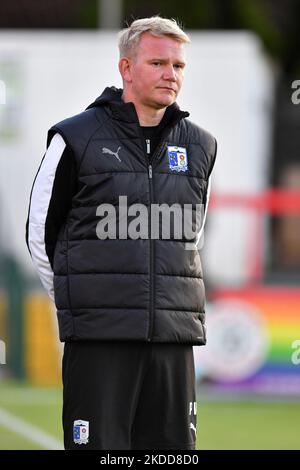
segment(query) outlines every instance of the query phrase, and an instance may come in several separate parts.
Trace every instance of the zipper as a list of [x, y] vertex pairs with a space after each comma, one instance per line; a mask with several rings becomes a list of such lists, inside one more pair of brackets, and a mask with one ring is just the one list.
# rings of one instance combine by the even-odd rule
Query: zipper
[[150, 207], [148, 218], [148, 237], [150, 233], [150, 267], [149, 265], [150, 271], [150, 300], [149, 323], [149, 327], [147, 337], [147, 341], [150, 342], [151, 340], [153, 328], [154, 318], [154, 243], [151, 237], [151, 209], [153, 201], [153, 177], [152, 166], [150, 158], [151, 148], [150, 143], [150, 139], [145, 139], [146, 145], [146, 150], [148, 166], [149, 195], [150, 195]]
[[151, 152], [150, 147], [150, 139], [146, 139], [146, 148], [147, 154], [150, 154], [150, 150]]
[[147, 341], [150, 342], [152, 338], [153, 329], [154, 323], [154, 302], [155, 280], [155, 261], [154, 250], [155, 248], [154, 241], [151, 236], [151, 208], [154, 201], [153, 176], [153, 163], [154, 159], [158, 157], [161, 153], [163, 149], [164, 145], [164, 139], [162, 139], [155, 152], [152, 158], [148, 164], [148, 177], [149, 185], [150, 203], [150, 207], [148, 223], [148, 233], [150, 236], [150, 317], [148, 334]]
[[150, 342], [151, 340], [153, 328], [154, 318], [154, 242], [151, 236], [151, 210], [153, 199], [153, 184], [152, 171], [152, 167], [151, 162], [148, 167], [149, 185], [150, 203], [148, 219], [148, 236], [150, 236], [150, 306], [149, 327], [147, 341]]

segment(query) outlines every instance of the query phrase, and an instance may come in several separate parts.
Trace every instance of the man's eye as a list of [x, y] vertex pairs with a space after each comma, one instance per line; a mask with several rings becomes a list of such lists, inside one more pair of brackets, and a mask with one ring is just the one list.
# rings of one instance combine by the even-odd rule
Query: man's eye
[[174, 67], [179, 69], [183, 69], [183, 65], [179, 64], [175, 64]]
[[161, 62], [153, 62], [153, 65], [161, 65]]

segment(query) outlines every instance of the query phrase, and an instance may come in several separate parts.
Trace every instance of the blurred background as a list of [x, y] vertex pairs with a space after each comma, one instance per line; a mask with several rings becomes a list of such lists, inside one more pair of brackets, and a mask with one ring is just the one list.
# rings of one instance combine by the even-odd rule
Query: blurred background
[[190, 112], [190, 119], [216, 136], [218, 143], [218, 156], [214, 171], [204, 247], [201, 252], [206, 283], [208, 340], [206, 348], [194, 347], [197, 381], [198, 415], [197, 449], [300, 449], [300, 217], [300, 0], [256, 0], [153, 0], [149, 2], [141, 0], [42, 0], [1, 0], [0, 7], [0, 449], [62, 449], [61, 410], [62, 397], [61, 376], [61, 358], [63, 346], [58, 340], [55, 306], [48, 300], [34, 271], [25, 242], [25, 226], [32, 183], [46, 148], [47, 131], [54, 123], [83, 111], [108, 85], [123, 86], [118, 71], [117, 31], [139, 18], [157, 14], [178, 20], [190, 36], [192, 43], [186, 47], [188, 65], [184, 84], [178, 102], [181, 108]]

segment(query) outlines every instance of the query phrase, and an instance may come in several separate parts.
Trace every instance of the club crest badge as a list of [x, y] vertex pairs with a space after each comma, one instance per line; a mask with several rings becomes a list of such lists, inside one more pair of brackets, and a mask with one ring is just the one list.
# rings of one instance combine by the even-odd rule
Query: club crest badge
[[187, 151], [186, 148], [182, 147], [172, 146], [168, 146], [168, 152], [169, 168], [174, 171], [180, 172], [181, 171], [187, 171], [188, 169]]
[[89, 421], [77, 420], [75, 422], [74, 420], [73, 431], [73, 439], [75, 444], [86, 444], [90, 441], [88, 440], [89, 436]]

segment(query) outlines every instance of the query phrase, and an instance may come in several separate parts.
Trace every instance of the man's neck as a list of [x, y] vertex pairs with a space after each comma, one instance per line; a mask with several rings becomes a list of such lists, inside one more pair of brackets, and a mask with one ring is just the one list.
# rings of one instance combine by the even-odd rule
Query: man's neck
[[158, 109], [143, 105], [144, 104], [139, 103], [133, 98], [123, 93], [122, 98], [123, 102], [131, 102], [134, 104], [138, 117], [140, 125], [144, 127], [157, 126], [161, 121], [164, 115], [166, 108]]

